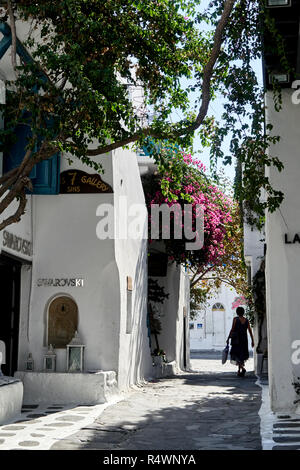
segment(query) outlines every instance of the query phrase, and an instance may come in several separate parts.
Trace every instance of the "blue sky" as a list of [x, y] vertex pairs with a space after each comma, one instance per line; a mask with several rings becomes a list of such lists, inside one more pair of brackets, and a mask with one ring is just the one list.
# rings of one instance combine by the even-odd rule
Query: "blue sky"
[[[223, 106], [226, 100], [220, 95], [213, 101], [210, 104], [208, 112], [208, 115], [214, 115], [218, 121], [220, 119], [223, 112]], [[201, 144], [200, 140], [198, 136], [196, 136], [194, 142], [194, 151], [201, 155], [200, 157], [202, 161], [206, 166], [209, 171], [210, 159], [209, 152], [209, 148], [203, 148]], [[262, 83], [262, 64], [260, 60], [254, 61], [252, 66], [254, 71], [255, 71], [260, 83]], [[226, 176], [232, 179], [234, 178], [234, 170], [235, 172], [234, 164], [224, 166], [221, 161], [218, 166], [220, 167], [223, 166]], [[226, 142], [224, 148], [228, 148], [230, 140], [229, 136]]]
[[[197, 134], [194, 141], [194, 151], [197, 155], [206, 166], [209, 173], [210, 162], [209, 148], [203, 148], [201, 144], [200, 139]], [[216, 121], [220, 119], [223, 112], [223, 107], [225, 100], [220, 94], [214, 101], [210, 103], [208, 112], [208, 116], [212, 115], [216, 117]], [[257, 75], [260, 84], [262, 84], [262, 65], [260, 60], [253, 61], [253, 69]], [[224, 170], [225, 174], [231, 179], [233, 179], [235, 170], [234, 164], [224, 166], [221, 161], [218, 166], [219, 168], [223, 166]], [[201, 7], [199, 7], [199, 11], [203, 11], [209, 4], [209, 0], [202, 0]], [[228, 148], [230, 140], [230, 136], [225, 143], [224, 149]], [[175, 113], [173, 116], [174, 121], [178, 120], [179, 114]], [[206, 25], [202, 25], [207, 29], [208, 28]]]

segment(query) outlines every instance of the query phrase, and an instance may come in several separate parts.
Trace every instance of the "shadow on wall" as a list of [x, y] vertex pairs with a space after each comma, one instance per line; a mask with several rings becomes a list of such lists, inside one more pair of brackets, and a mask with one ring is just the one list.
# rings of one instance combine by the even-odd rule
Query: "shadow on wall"
[[147, 250], [142, 243], [135, 269], [135, 277], [133, 283], [134, 289], [133, 293], [132, 316], [132, 332], [130, 333], [129, 356], [130, 363], [128, 367], [128, 371], [127, 384], [134, 384], [145, 378], [149, 378], [152, 374], [152, 366], [151, 353], [149, 343], [147, 324], [147, 295], [144, 294], [147, 292]]
[[[129, 402], [124, 401], [105, 410], [100, 420], [86, 430], [82, 430], [73, 436], [72, 441], [83, 450], [102, 449], [151, 450], [155, 449], [168, 450], [189, 450], [230, 449], [257, 450], [261, 449], [260, 420], [258, 413], [261, 403], [261, 390], [255, 383], [256, 377], [252, 376], [249, 380], [237, 379], [233, 373], [227, 373], [219, 378], [212, 374], [202, 375], [196, 374], [176, 376], [176, 378], [166, 379], [151, 386], [147, 393], [136, 392]], [[63, 448], [64, 442], [57, 443], [59, 449]], [[174, 401], [174, 406], [170, 406], [170, 401]], [[68, 449], [68, 440], [64, 443]], [[162, 390], [167, 389], [167, 394]], [[52, 451], [56, 448], [54, 444]]]
[[165, 288], [165, 292], [169, 294], [169, 298], [165, 300], [163, 304], [158, 304], [158, 308], [161, 313], [161, 326], [162, 324], [161, 332], [159, 336], [159, 342], [160, 348], [166, 352], [167, 360], [169, 362], [175, 361], [179, 358], [176, 357], [176, 335], [177, 323], [179, 312], [178, 313], [180, 288], [180, 268], [177, 269], [175, 263], [170, 264], [172, 265], [168, 265], [167, 273], [167, 277], [163, 278], [162, 277], [156, 278], [159, 284]]
[[[177, 317], [179, 322], [177, 328], [179, 328], [179, 333], [181, 336], [179, 339], [179, 350], [177, 360], [179, 368], [182, 370], [190, 368], [190, 353], [189, 348], [190, 344], [189, 339], [189, 320], [188, 322], [189, 314], [189, 309], [190, 297], [189, 292], [190, 286], [189, 279], [186, 273], [181, 273], [180, 278], [183, 284], [181, 289], [182, 295], [181, 301], [178, 307], [178, 313]], [[188, 282], [188, 289], [186, 292], [187, 286]], [[187, 315], [185, 317], [184, 311]]]

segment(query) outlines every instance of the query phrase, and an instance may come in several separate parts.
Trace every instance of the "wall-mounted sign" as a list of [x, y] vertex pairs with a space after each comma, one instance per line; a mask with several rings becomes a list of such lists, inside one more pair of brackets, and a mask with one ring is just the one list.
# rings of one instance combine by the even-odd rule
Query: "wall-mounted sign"
[[80, 278], [44, 278], [46, 279], [39, 278], [37, 281], [37, 286], [40, 287], [42, 286], [47, 287], [83, 287], [84, 285], [84, 279]]
[[60, 178], [60, 193], [64, 194], [69, 193], [79, 194], [88, 193], [112, 193], [113, 191], [111, 186], [102, 180], [101, 176], [98, 174], [89, 174], [84, 172], [80, 170], [68, 170], [61, 173]]
[[127, 276], [127, 289], [128, 291], [132, 291], [133, 289], [133, 285], [132, 278], [129, 276]]
[[296, 233], [294, 236], [289, 237], [288, 234], [285, 234], [285, 244], [291, 244], [300, 243], [300, 235]]
[[32, 252], [32, 246], [31, 242], [15, 235], [5, 230], [4, 229], [3, 236], [3, 247], [6, 247], [11, 249], [19, 253], [21, 253], [28, 256], [31, 256]]

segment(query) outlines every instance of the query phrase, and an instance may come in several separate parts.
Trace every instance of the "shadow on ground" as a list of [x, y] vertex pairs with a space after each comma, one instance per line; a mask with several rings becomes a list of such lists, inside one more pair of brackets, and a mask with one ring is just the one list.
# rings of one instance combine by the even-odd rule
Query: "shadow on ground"
[[250, 373], [246, 378], [238, 378], [232, 371], [221, 374], [191, 373], [193, 372], [151, 382], [140, 391], [133, 392], [123, 401], [106, 409], [94, 423], [66, 439], [57, 442], [52, 448], [61, 450], [74, 449], [88, 450], [95, 449], [118, 450], [193, 450], [197, 449], [206, 450], [216, 449], [225, 450], [254, 450], [261, 449], [259, 409], [261, 404], [261, 388], [255, 384], [257, 377]]

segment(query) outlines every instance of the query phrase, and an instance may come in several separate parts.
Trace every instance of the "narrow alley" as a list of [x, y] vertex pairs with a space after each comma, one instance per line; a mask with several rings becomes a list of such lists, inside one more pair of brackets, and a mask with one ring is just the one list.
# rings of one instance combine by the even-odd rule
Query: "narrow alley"
[[251, 370], [253, 366], [253, 359], [248, 360], [248, 372], [245, 378], [237, 378], [235, 367], [228, 362], [222, 365], [218, 354], [207, 353], [191, 360], [192, 371], [169, 378], [159, 379], [139, 387], [125, 395], [123, 399], [111, 405], [102, 405], [81, 407], [56, 406], [52, 404], [42, 410], [41, 406], [23, 409], [23, 419], [12, 424], [0, 427], [0, 450], [9, 448], [67, 450], [125, 450], [173, 449], [180, 450], [257, 450], [261, 449], [260, 425], [259, 410], [261, 406], [261, 388], [256, 384], [257, 378]]

